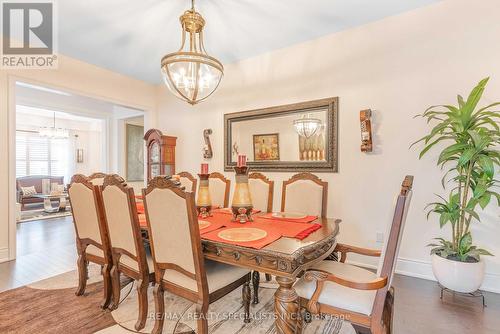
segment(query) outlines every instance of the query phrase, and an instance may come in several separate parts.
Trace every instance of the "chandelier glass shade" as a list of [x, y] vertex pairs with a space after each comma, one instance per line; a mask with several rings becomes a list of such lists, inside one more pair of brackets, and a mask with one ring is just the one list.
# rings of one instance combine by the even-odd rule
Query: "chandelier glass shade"
[[217, 88], [223, 76], [223, 65], [215, 58], [208, 55], [204, 47], [203, 40], [203, 28], [206, 22], [201, 15], [195, 11], [193, 2], [191, 9], [184, 12], [180, 19], [182, 30], [182, 44], [180, 48], [177, 52], [168, 54], [163, 57], [161, 61], [161, 70], [164, 81], [171, 92], [178, 97], [193, 105], [209, 97]]
[[308, 138], [319, 132], [322, 128], [322, 121], [319, 119], [311, 117], [311, 115], [304, 115], [302, 118], [294, 120], [293, 123], [296, 132], [301, 136]]
[[39, 135], [42, 137], [46, 137], [54, 139], [64, 139], [69, 138], [69, 133], [68, 129], [62, 128], [56, 128], [56, 125], [55, 114], [54, 112], [53, 119], [53, 126], [51, 127], [40, 127], [38, 131]]

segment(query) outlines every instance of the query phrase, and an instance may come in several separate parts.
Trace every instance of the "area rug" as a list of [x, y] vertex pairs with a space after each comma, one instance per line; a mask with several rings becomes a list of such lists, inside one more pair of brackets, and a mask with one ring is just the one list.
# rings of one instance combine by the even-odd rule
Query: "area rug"
[[66, 211], [62, 212], [48, 213], [43, 210], [44, 209], [33, 210], [21, 211], [21, 219], [17, 222], [19, 223], [32, 221], [46, 219], [58, 218], [60, 217], [71, 216], [71, 211], [68, 206]]
[[[115, 311], [103, 311], [99, 307], [102, 297], [102, 284], [98, 266], [92, 265], [89, 268], [89, 281], [85, 295], [77, 298], [74, 293], [78, 280], [77, 272], [73, 271], [0, 294], [0, 333], [97, 333], [102, 334], [137, 333], [134, 328], [138, 312], [138, 307], [135, 283], [124, 280], [121, 293], [121, 303]], [[261, 287], [259, 291], [260, 303], [256, 305], [251, 305], [251, 321], [248, 325], [243, 322], [244, 311], [241, 301], [241, 288], [236, 290], [209, 306], [208, 322], [210, 334], [275, 334], [273, 311], [274, 284], [269, 284], [269, 288]], [[166, 317], [163, 333], [191, 333], [196, 330], [195, 305], [175, 295], [165, 293]], [[355, 334], [349, 323], [337, 318], [326, 318], [324, 319], [315, 319], [304, 327], [304, 334]], [[150, 333], [154, 325], [154, 310], [153, 287], [149, 287], [148, 292], [149, 307], [146, 327], [139, 333]]]

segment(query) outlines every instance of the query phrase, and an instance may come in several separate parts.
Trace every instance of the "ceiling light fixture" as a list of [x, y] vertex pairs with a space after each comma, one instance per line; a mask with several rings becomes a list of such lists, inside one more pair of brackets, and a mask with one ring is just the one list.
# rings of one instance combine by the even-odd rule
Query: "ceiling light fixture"
[[322, 120], [315, 118], [313, 118], [311, 114], [307, 114], [309, 115], [304, 115], [300, 118], [293, 121], [293, 124], [296, 132], [301, 136], [308, 138], [312, 136], [318, 132], [322, 127]]
[[54, 111], [53, 118], [53, 126], [51, 127], [43, 127], [39, 128], [39, 135], [43, 137], [46, 137], [54, 139], [64, 139], [69, 138], [69, 132], [67, 129], [61, 128], [56, 128], [56, 124], [55, 113]]
[[[182, 44], [180, 48], [177, 52], [168, 54], [163, 57], [161, 61], [161, 69], [163, 78], [170, 91], [180, 98], [193, 105], [205, 99], [213, 93], [217, 88], [223, 75], [223, 65], [215, 58], [208, 55], [205, 49], [203, 41], [203, 29], [205, 22], [201, 14], [195, 11], [194, 4], [194, 0], [192, 0], [192, 4], [191, 9], [184, 12], [180, 19], [182, 27]], [[185, 42], [188, 37], [189, 41]]]

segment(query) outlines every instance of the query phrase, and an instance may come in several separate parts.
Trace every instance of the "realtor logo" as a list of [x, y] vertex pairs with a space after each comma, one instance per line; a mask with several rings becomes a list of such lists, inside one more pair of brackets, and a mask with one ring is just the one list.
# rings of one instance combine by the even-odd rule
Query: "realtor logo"
[[57, 64], [57, 57], [55, 54], [55, 26], [54, 3], [50, 0], [35, 2], [6, 1], [2, 1], [2, 55], [1, 68], [27, 69], [56, 68]]

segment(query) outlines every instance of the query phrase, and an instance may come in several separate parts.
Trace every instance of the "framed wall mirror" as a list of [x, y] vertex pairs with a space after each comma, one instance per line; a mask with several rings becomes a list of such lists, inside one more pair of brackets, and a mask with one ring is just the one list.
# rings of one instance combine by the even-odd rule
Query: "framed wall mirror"
[[293, 104], [233, 113], [224, 115], [224, 143], [225, 151], [224, 158], [226, 171], [231, 171], [236, 164], [238, 155], [247, 155], [247, 163], [252, 170], [259, 171], [284, 171], [288, 172], [299, 171], [328, 172], [338, 172], [338, 97]]

